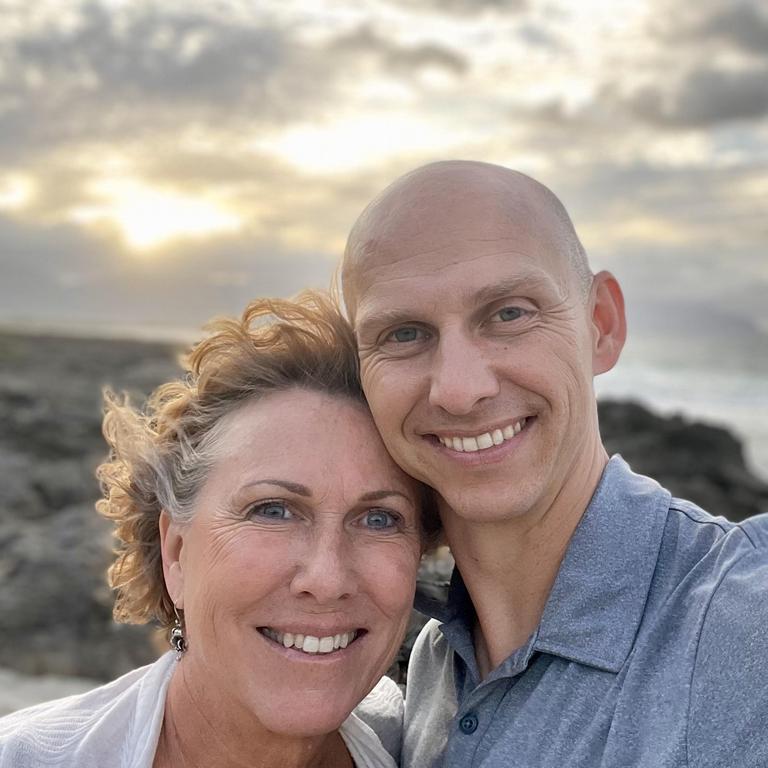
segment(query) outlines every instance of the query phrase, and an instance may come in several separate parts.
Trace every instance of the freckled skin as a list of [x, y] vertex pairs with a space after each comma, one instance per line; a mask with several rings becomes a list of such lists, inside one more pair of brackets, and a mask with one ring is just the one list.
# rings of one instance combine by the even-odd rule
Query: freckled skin
[[[291, 736], [312, 736], [333, 732], [387, 670], [401, 642], [410, 612], [420, 554], [418, 486], [389, 459], [367, 409], [351, 400], [298, 389], [268, 395], [243, 407], [229, 417], [220, 455], [196, 501], [195, 517], [189, 525], [166, 524], [164, 554], [168, 591], [184, 609], [189, 648], [180, 665], [188, 700], [203, 702], [213, 721], [226, 723], [225, 729], [252, 743], [261, 730]], [[337, 664], [320, 664], [288, 658], [255, 629], [264, 626], [280, 629], [321, 628], [365, 628], [368, 634], [351, 645]], [[308, 497], [274, 481], [305, 486]], [[363, 495], [384, 491], [389, 494], [376, 501], [362, 500]]]

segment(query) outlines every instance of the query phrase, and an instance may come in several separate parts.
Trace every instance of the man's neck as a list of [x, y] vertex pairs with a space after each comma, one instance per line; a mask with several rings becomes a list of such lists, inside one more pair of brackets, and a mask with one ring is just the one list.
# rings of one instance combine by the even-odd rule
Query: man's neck
[[479, 523], [463, 518], [451, 510], [442, 510], [445, 532], [458, 568], [474, 605], [477, 621], [474, 633], [476, 656], [482, 679], [525, 643], [538, 626], [570, 540], [592, 497], [608, 459], [602, 445], [597, 445], [589, 460], [569, 474], [559, 493], [544, 509], [532, 509], [523, 515], [500, 522]]

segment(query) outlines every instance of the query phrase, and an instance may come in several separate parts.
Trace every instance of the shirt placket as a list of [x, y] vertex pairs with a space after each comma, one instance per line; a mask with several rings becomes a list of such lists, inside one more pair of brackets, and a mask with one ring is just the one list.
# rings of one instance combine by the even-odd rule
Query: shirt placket
[[490, 730], [502, 701], [515, 682], [513, 678], [507, 677], [480, 685], [463, 700], [454, 719], [445, 752], [444, 768], [473, 768], [479, 764], [478, 757], [485, 751], [480, 749]]

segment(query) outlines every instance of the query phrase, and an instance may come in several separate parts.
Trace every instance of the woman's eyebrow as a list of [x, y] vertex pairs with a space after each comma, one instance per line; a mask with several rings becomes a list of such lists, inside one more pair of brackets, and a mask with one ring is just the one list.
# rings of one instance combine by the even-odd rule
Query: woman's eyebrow
[[312, 493], [309, 488], [301, 484], [286, 480], [270, 478], [250, 482], [243, 486], [243, 488], [247, 488], [258, 485], [272, 485], [281, 487], [292, 493], [306, 497], [311, 497]]
[[366, 493], [360, 497], [360, 501], [378, 501], [393, 496], [398, 496], [409, 502], [413, 501], [409, 496], [399, 491], [393, 490], [380, 490]]

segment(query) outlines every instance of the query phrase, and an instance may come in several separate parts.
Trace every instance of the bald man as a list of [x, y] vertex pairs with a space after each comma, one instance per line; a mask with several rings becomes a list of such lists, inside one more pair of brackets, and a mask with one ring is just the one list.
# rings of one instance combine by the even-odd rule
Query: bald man
[[431, 605], [433, 616], [414, 647], [409, 673], [403, 758], [407, 768], [497, 766], [569, 768], [768, 766], [768, 520], [758, 517], [738, 526], [671, 495], [652, 480], [634, 474], [618, 455], [609, 459], [600, 438], [593, 378], [617, 363], [626, 335], [622, 292], [610, 272], [593, 273], [563, 204], [547, 189], [527, 176], [493, 165], [456, 161], [427, 165], [397, 180], [365, 209], [350, 233], [342, 270], [344, 298], [358, 337], [363, 384], [377, 424], [390, 453], [407, 472], [437, 489], [445, 535], [457, 563], [446, 605]]

